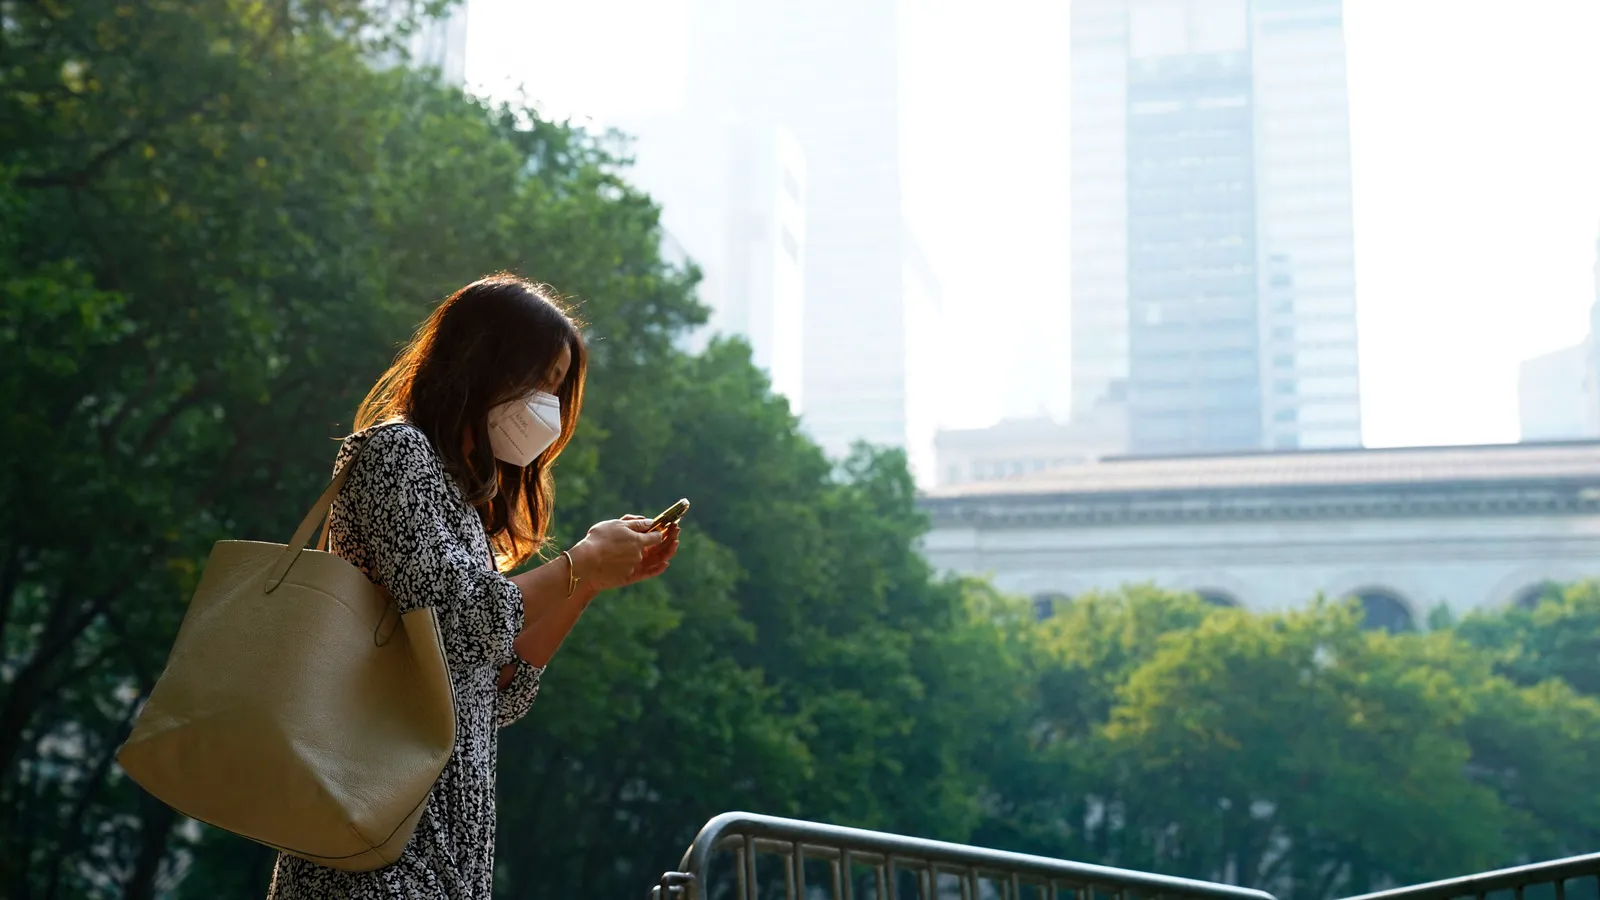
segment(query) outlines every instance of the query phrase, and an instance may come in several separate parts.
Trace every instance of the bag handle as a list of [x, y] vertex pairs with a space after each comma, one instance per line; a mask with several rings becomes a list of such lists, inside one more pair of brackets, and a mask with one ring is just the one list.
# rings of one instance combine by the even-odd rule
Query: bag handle
[[332, 503], [347, 480], [352, 469], [367, 445], [376, 428], [363, 437], [352, 453], [351, 457], [339, 470], [305, 516], [268, 574], [265, 586], [265, 593], [270, 593], [280, 584], [300, 554], [307, 546], [318, 525], [322, 524], [322, 533], [318, 541], [319, 549], [325, 549], [328, 541], [328, 519]]

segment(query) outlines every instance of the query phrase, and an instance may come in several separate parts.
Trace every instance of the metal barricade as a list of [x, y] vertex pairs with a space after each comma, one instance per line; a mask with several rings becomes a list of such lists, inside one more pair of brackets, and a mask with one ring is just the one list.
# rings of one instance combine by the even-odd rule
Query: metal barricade
[[1505, 893], [1507, 900], [1593, 900], [1600, 897], [1600, 853], [1598, 853], [1465, 876], [1423, 884], [1380, 891], [1352, 897], [1346, 900], [1459, 900], [1463, 898], [1486, 900], [1492, 895]]
[[[782, 858], [783, 900], [804, 900], [819, 895], [835, 900], [908, 900], [909, 891], [899, 890], [908, 873], [914, 879], [916, 900], [1024, 900], [1024, 892], [1039, 900], [1154, 900], [1161, 897], [1191, 900], [1274, 900], [1273, 895], [1257, 890], [879, 832], [732, 811], [713, 818], [701, 829], [676, 871], [666, 873], [651, 894], [653, 900], [722, 900], [705, 896], [710, 891], [713, 853], [730, 850], [734, 868], [733, 900], [775, 900], [776, 889], [762, 896], [758, 886], [757, 854], [774, 854]], [[807, 886], [806, 862], [826, 862], [829, 876], [826, 884]], [[863, 868], [872, 890], [856, 890]]]

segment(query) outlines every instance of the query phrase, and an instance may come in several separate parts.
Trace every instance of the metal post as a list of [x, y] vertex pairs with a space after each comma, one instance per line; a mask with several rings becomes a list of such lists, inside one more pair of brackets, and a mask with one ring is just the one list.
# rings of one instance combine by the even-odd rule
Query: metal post
[[[692, 888], [696, 881], [695, 877], [691, 873], [669, 871], [664, 873], [659, 883], [652, 888], [651, 894], [652, 900], [692, 900]], [[676, 892], [677, 898], [673, 897]]]
[[802, 844], [797, 841], [793, 845], [793, 853], [791, 858], [792, 872], [792, 877], [795, 893], [795, 900], [806, 900], [806, 891], [804, 867], [804, 852]]
[[786, 900], [797, 900], [796, 895], [796, 882], [794, 868], [795, 854], [789, 853], [785, 862], [784, 874], [785, 884], [785, 892]]
[[740, 900], [758, 900], [758, 890], [755, 842], [753, 836], [746, 834], [743, 840], [743, 854], [745, 869], [745, 881], [748, 891]]

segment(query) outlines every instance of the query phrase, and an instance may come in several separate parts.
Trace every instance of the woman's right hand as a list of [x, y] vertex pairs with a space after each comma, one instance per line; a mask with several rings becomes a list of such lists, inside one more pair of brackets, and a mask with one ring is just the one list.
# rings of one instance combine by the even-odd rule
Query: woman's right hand
[[647, 549], [661, 542], [665, 536], [662, 532], [647, 532], [651, 520], [639, 518], [628, 518], [600, 522], [590, 528], [586, 537], [571, 548], [570, 553], [575, 572], [580, 582], [598, 590], [611, 589], [627, 583], [637, 569]]

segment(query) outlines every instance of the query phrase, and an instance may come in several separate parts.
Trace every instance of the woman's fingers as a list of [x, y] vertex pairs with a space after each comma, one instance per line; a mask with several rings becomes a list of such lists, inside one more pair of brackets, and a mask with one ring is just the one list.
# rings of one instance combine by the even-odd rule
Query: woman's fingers
[[663, 561], [672, 559], [679, 547], [679, 541], [676, 535], [672, 535], [660, 543], [645, 550], [646, 558], [653, 561], [658, 559]]
[[665, 530], [659, 531], [651, 531], [650, 527], [653, 520], [636, 517], [630, 518], [626, 517], [620, 520], [624, 525], [639, 535], [642, 541], [647, 545], [658, 543], [666, 536]]

